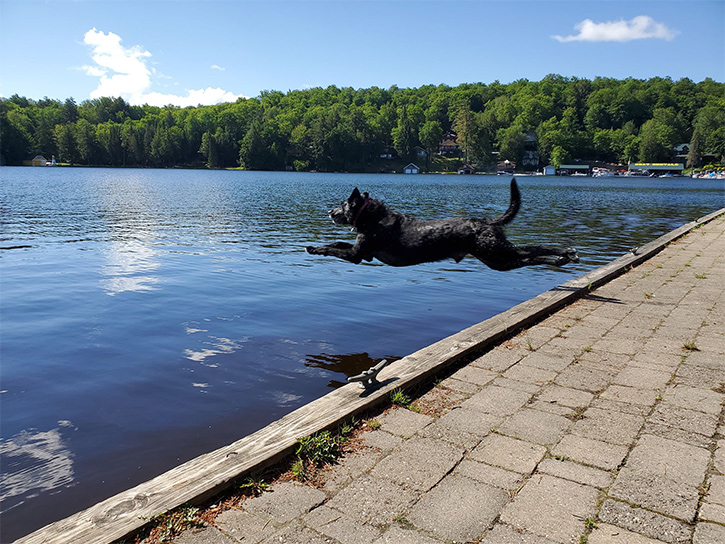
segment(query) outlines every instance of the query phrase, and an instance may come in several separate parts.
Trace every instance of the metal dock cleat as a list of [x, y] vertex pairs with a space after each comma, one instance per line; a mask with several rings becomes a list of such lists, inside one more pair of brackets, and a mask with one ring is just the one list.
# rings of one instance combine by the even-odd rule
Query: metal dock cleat
[[388, 363], [387, 359], [384, 359], [369, 369], [362, 372], [361, 374], [346, 378], [348, 382], [359, 382], [361, 388], [367, 390], [375, 387], [381, 383], [377, 381], [377, 377], [380, 372]]

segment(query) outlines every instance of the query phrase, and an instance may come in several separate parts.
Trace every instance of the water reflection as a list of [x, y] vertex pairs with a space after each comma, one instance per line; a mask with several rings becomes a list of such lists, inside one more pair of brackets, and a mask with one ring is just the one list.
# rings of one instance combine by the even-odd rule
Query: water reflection
[[0, 481], [0, 503], [6, 503], [7, 499], [14, 497], [22, 497], [22, 500], [15, 500], [7, 509], [18, 506], [26, 500], [37, 496], [41, 493], [73, 485], [74, 479], [73, 456], [61, 432], [61, 428], [73, 428], [73, 423], [66, 421], [59, 421], [59, 427], [48, 431], [38, 431], [34, 429], [24, 430], [9, 439], [0, 439], [0, 456], [3, 468], [3, 477]]
[[241, 349], [247, 337], [237, 341], [227, 338], [209, 336], [210, 341], [203, 343], [212, 347], [197, 350], [189, 349], [185, 349], [185, 358], [192, 361], [201, 363], [211, 368], [217, 367], [219, 363], [205, 363], [206, 359], [223, 354], [229, 354]]
[[148, 245], [138, 241], [118, 241], [110, 243], [106, 251], [106, 263], [102, 268], [101, 272], [105, 277], [102, 281], [103, 288], [109, 296], [113, 296], [123, 292], [141, 292], [154, 290], [156, 285], [160, 281], [158, 276], [150, 274], [159, 270], [158, 252]]
[[158, 240], [158, 230], [157, 219], [160, 215], [157, 199], [148, 183], [132, 177], [127, 183], [100, 183], [97, 188], [101, 209], [98, 213], [100, 218], [107, 223], [107, 244], [105, 248], [106, 262], [101, 271], [103, 276], [102, 285], [107, 294], [112, 296], [125, 292], [136, 292], [153, 291], [160, 280], [157, 272], [160, 266], [159, 253], [152, 245]]
[[[385, 358], [374, 358], [367, 353], [357, 353], [342, 355], [323, 354], [316, 355], [308, 355], [304, 365], [307, 367], [320, 368], [334, 373], [343, 374], [347, 377], [357, 375], [382, 361]], [[328, 387], [336, 388], [346, 385], [347, 381], [341, 381], [333, 379], [328, 382]], [[390, 357], [384, 357], [391, 363], [401, 358], [400, 357], [388, 356]]]

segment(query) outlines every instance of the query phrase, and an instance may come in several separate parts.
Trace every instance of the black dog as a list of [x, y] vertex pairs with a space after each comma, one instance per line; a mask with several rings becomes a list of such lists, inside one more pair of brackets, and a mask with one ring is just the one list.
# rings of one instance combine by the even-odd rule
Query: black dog
[[307, 253], [337, 257], [358, 264], [363, 260], [370, 261], [375, 258], [386, 264], [394, 266], [406, 266], [452, 258], [458, 263], [469, 253], [495, 270], [509, 270], [525, 266], [541, 264], [561, 266], [567, 263], [579, 261], [576, 250], [539, 245], [518, 247], [506, 240], [502, 226], [512, 220], [519, 210], [521, 201], [520, 194], [516, 181], [511, 179], [511, 200], [508, 210], [497, 219], [453, 218], [440, 220], [420, 221], [388, 208], [381, 202], [373, 199], [355, 188], [350, 197], [337, 208], [330, 210], [329, 215], [336, 224], [352, 225], [358, 232], [354, 245], [340, 241], [323, 247], [306, 247]]

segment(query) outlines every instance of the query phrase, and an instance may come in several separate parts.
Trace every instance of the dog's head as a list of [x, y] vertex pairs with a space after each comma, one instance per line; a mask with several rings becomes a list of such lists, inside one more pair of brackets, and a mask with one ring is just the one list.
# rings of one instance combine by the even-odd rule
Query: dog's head
[[366, 192], [361, 194], [357, 187], [356, 187], [348, 199], [344, 201], [337, 207], [329, 211], [329, 215], [336, 224], [350, 225], [355, 226], [362, 212], [371, 200]]

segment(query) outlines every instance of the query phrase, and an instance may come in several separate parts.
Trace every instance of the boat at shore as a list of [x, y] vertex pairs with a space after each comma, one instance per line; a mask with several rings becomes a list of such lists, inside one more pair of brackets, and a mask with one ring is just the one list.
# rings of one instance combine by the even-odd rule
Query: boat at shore
[[711, 171], [701, 172], [693, 172], [691, 175], [692, 178], [699, 179], [725, 179], [725, 170], [716, 171], [712, 169]]

